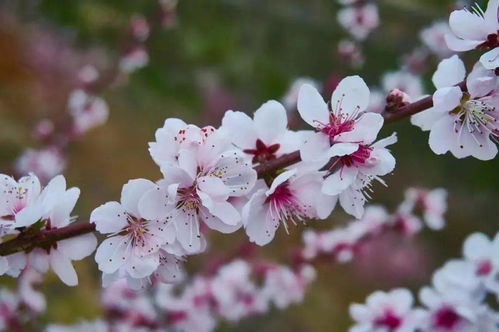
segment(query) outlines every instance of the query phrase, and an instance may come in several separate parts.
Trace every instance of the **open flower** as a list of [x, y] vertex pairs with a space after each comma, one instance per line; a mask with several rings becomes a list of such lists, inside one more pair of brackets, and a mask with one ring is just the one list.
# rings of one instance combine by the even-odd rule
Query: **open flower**
[[259, 163], [274, 159], [284, 154], [297, 150], [300, 146], [301, 140], [298, 134], [287, 129], [288, 121], [286, 111], [279, 102], [271, 100], [263, 104], [254, 114], [253, 120], [247, 115], [241, 112], [227, 111], [224, 116], [220, 130], [223, 132], [227, 139], [247, 154], [252, 157], [253, 163]]
[[326, 164], [337, 151], [335, 144], [345, 142], [373, 141], [383, 124], [383, 118], [380, 114], [372, 113], [361, 113], [368, 108], [370, 94], [369, 89], [363, 80], [358, 76], [350, 76], [343, 79], [332, 94], [330, 107], [331, 113], [327, 104], [316, 89], [305, 83], [300, 90], [298, 101], [298, 110], [302, 119], [314, 128], [315, 132], [308, 137], [300, 150], [302, 161], [321, 161], [322, 165]]
[[423, 315], [422, 311], [413, 308], [414, 300], [412, 295], [408, 289], [394, 289], [387, 293], [377, 291], [368, 296], [366, 300], [366, 304], [352, 304], [350, 307], [350, 313], [352, 317], [356, 322], [355, 326], [350, 328], [350, 332], [383, 332], [387, 331], [394, 332], [413, 332], [417, 330]]
[[[35, 224], [39, 230], [48, 231], [67, 226], [75, 219], [70, 216], [80, 194], [79, 188], [71, 188], [66, 190], [66, 180], [61, 174], [52, 179], [42, 191], [38, 178], [34, 174], [22, 178], [16, 183], [14, 179], [6, 176], [2, 178], [5, 191], [1, 197], [4, 220], [12, 227], [28, 227]], [[25, 268], [28, 264], [40, 273], [46, 273], [50, 266], [63, 282], [70, 286], [77, 285], [78, 281], [77, 275], [71, 263], [72, 260], [80, 260], [89, 255], [94, 251], [97, 243], [94, 234], [85, 234], [79, 236], [55, 242], [42, 248], [36, 248], [27, 253], [21, 251], [2, 258], [1, 262], [1, 272], [17, 277]]]
[[149, 151], [155, 163], [160, 167], [177, 166], [178, 164], [178, 154], [181, 149], [188, 149], [203, 144], [207, 137], [214, 133], [215, 129], [211, 126], [200, 128], [194, 125], [188, 124], [179, 119], [173, 118], [169, 118], [165, 120], [163, 127], [157, 130], [155, 134], [156, 142], [149, 142]]
[[452, 50], [457, 51], [468, 51], [476, 48], [481, 49], [493, 49], [484, 54], [481, 59], [482, 65], [488, 69], [494, 69], [499, 66], [499, 61], [496, 48], [499, 46], [499, 23], [498, 18], [499, 0], [489, 0], [486, 10], [484, 11], [476, 4], [471, 11], [467, 9], [456, 10], [452, 12], [449, 18], [449, 25], [453, 33], [445, 36], [448, 47]]
[[147, 277], [157, 270], [160, 263], [160, 249], [165, 245], [174, 241], [176, 235], [171, 228], [167, 228], [167, 222], [163, 220], [145, 218], [139, 207], [139, 202], [145, 193], [156, 186], [153, 182], [143, 179], [136, 179], [124, 184], [121, 195], [121, 202], [108, 202], [94, 209], [91, 214], [90, 221], [95, 223], [97, 231], [104, 234], [109, 234], [107, 239], [102, 242], [96, 252], [95, 259], [100, 269], [104, 274], [104, 280], [111, 277], [106, 275], [116, 274], [127, 277], [132, 284], [134, 280]]
[[468, 76], [466, 82], [468, 92], [463, 92], [459, 87], [455, 86], [465, 78], [465, 70], [463, 62], [455, 55], [453, 57], [443, 60], [439, 65], [437, 70], [433, 76], [433, 81], [437, 89], [433, 96], [434, 107], [413, 116], [411, 122], [425, 130], [430, 130], [429, 144], [431, 149], [437, 154], [443, 154], [449, 151], [457, 158], [472, 156], [481, 160], [489, 160], [495, 157], [497, 153], [497, 147], [493, 140], [499, 135], [499, 93], [495, 91], [497, 79], [493, 71], [487, 70], [479, 63], [474, 66], [473, 70]]
[[358, 218], [362, 216], [364, 210], [363, 206], [369, 196], [365, 192], [371, 188], [373, 180], [378, 181], [384, 185], [384, 181], [379, 177], [387, 174], [393, 170], [395, 166], [395, 159], [386, 147], [396, 142], [397, 138], [395, 133], [390, 136], [375, 143], [371, 144], [375, 138], [377, 133], [363, 141], [359, 140], [358, 143], [338, 143], [333, 146], [330, 155], [336, 158], [330, 167], [330, 174], [324, 181], [321, 189], [324, 194], [329, 195], [339, 195], [339, 200], [341, 205], [346, 212]]
[[322, 176], [320, 172], [313, 173], [297, 174], [297, 169], [292, 169], [282, 173], [275, 178], [269, 188], [260, 189], [255, 192], [243, 209], [243, 221], [246, 232], [251, 241], [259, 245], [264, 245], [270, 242], [274, 237], [276, 231], [282, 223], [288, 232], [288, 223], [294, 223], [303, 222], [309, 218], [315, 218], [324, 219], [329, 216], [335, 205], [337, 198], [321, 194], [320, 189], [322, 182]]
[[164, 178], [157, 185], [146, 193], [146, 197], [141, 202], [141, 207], [148, 218], [164, 219], [168, 224], [174, 226], [177, 239], [187, 252], [198, 252], [202, 246], [202, 236], [200, 230], [200, 222], [205, 223], [208, 227], [224, 233], [231, 233], [241, 227], [241, 215], [229, 199], [246, 195], [252, 190], [257, 177], [256, 173], [239, 150], [226, 150], [230, 146], [227, 142], [218, 132], [211, 135], [203, 142], [187, 149], [181, 149], [178, 153], [178, 166], [169, 166], [161, 168]]

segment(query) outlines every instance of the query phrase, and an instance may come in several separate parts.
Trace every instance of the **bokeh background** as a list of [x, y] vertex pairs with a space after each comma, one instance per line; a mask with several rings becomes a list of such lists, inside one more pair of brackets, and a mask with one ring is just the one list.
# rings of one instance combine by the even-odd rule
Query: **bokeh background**
[[[66, 175], [69, 184], [80, 188], [82, 193], [75, 211], [83, 220], [87, 219], [92, 209], [108, 200], [118, 200], [122, 185], [132, 178], [160, 178], [159, 170], [148, 155], [147, 142], [153, 140], [155, 131], [167, 117], [178, 117], [197, 125], [218, 124], [224, 110], [233, 109], [252, 112], [267, 99], [280, 99], [295, 78], [305, 76], [323, 82], [349, 74], [359, 74], [371, 85], [378, 85], [382, 73], [400, 68], [400, 56], [419, 44], [419, 30], [438, 19], [447, 17], [453, 1], [407, 0], [378, 0], [381, 24], [363, 44], [366, 65], [354, 69], [336, 55], [337, 43], [347, 35], [335, 20], [339, 4], [331, 0], [221, 0], [197, 1], [179, 0], [176, 25], [168, 29], [155, 29], [146, 44], [150, 59], [149, 65], [101, 93], [110, 106], [109, 121], [70, 145]], [[398, 161], [394, 175], [387, 177], [388, 189], [378, 185], [372, 202], [394, 208], [402, 200], [404, 191], [408, 186], [441, 187], [449, 190], [448, 224], [444, 230], [437, 232], [425, 231], [412, 240], [386, 236], [373, 243], [353, 264], [319, 267], [317, 278], [302, 304], [243, 321], [236, 325], [222, 325], [219, 331], [274, 331], [280, 329], [291, 331], [345, 331], [351, 322], [348, 313], [349, 303], [362, 301], [372, 290], [399, 287], [415, 289], [430, 282], [431, 272], [449, 258], [460, 256], [462, 242], [468, 233], [479, 231], [492, 235], [499, 229], [499, 160], [484, 162], [473, 159], [457, 160], [450, 156], [435, 156], [428, 147], [427, 134], [405, 121], [384, 126], [383, 137], [397, 130], [400, 142], [391, 148]], [[73, 88], [75, 71], [83, 64], [91, 63], [104, 68], [116, 60], [132, 14], [154, 15], [157, 4], [153, 1], [74, 0], [65, 2], [49, 0], [20, 1], [2, 0], [0, 4], [0, 169], [8, 170], [23, 148], [37, 145], [31, 134], [33, 125], [41, 119], [65, 117], [67, 96]], [[50, 273], [41, 287], [48, 298], [48, 310], [42, 321], [67, 323], [99, 316], [100, 275], [91, 257], [75, 264], [81, 284], [74, 288], [66, 287]], [[246, 238], [241, 230], [233, 235], [210, 235], [211, 250], [189, 261], [186, 267], [191, 274], [202, 268], [210, 252], [220, 256], [237, 249]], [[302, 227], [295, 227], [289, 236], [281, 229], [272, 244], [258, 250], [257, 254], [278, 261], [286, 257], [290, 248], [299, 245]], [[344, 223], [351, 218], [339, 210], [327, 221], [312, 223], [308, 227], [327, 228]], [[431, 94], [431, 70], [424, 75], [425, 90]], [[11, 279], [1, 278], [1, 284], [13, 285]], [[472, 54], [468, 66], [472, 66]]]

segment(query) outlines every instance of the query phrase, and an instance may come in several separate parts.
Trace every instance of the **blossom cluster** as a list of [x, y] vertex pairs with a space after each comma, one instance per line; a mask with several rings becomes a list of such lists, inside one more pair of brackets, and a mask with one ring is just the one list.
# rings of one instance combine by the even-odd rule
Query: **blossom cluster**
[[[493, 332], [499, 329], [499, 314], [492, 303], [494, 300], [496, 309], [499, 298], [499, 233], [492, 240], [483, 233], [473, 233], [465, 241], [463, 247], [463, 258], [450, 260], [433, 274], [432, 285], [421, 288], [419, 292], [419, 301], [425, 307], [416, 307], [411, 293], [408, 289], [402, 288], [394, 289], [388, 292], [377, 291], [368, 296], [365, 304], [351, 304], [350, 313], [356, 324], [350, 331], [368, 331], [379, 332], [383, 331], [404, 332], [422, 331], [469, 332]], [[487, 300], [487, 295], [493, 295], [495, 299]]]
[[[0, 218], [1, 222], [0, 233], [3, 239], [15, 236], [19, 238], [26, 237], [41, 231], [53, 231], [70, 225], [75, 219], [71, 214], [80, 194], [79, 189], [74, 187], [67, 189], [65, 178], [61, 175], [54, 178], [43, 189], [38, 178], [33, 174], [23, 177], [17, 181], [12, 177], [1, 174], [0, 179]], [[78, 282], [77, 275], [71, 263], [74, 260], [80, 260], [88, 256], [95, 250], [97, 243], [96, 237], [90, 233], [47, 244], [45, 247], [30, 248], [30, 250], [17, 252], [7, 256], [0, 256], [0, 275], [7, 274], [13, 277], [18, 277], [25, 269], [29, 267], [44, 275], [50, 267], [66, 285], [75, 286]]]
[[[168, 280], [177, 274], [175, 266], [181, 257], [203, 251], [206, 243], [203, 231], [205, 227], [224, 233], [232, 233], [243, 226], [251, 242], [264, 246], [271, 241], [280, 225], [288, 232], [290, 224], [302, 223], [309, 219], [324, 219], [329, 216], [338, 201], [346, 212], [360, 218], [374, 180], [385, 184], [381, 177], [391, 172], [395, 166], [395, 160], [386, 147], [396, 141], [396, 135], [374, 142], [383, 124], [383, 116], [365, 111], [369, 101], [369, 88], [359, 76], [351, 76], [342, 80], [332, 95], [331, 109], [314, 87], [304, 84], [300, 89], [297, 102], [299, 114], [315, 130], [294, 132], [288, 129], [287, 112], [278, 101], [267, 101], [251, 117], [239, 111], [227, 111], [219, 128], [209, 127], [200, 128], [177, 119], [168, 119], [156, 133], [156, 140], [149, 145], [150, 154], [162, 172], [163, 178], [155, 182], [144, 179], [134, 179], [123, 187], [120, 202], [108, 202], [95, 209], [89, 219], [100, 233], [107, 234], [108, 238], [97, 248], [96, 259], [105, 285], [117, 279], [125, 278], [138, 287], [148, 284], [153, 276]], [[254, 168], [288, 154], [300, 152], [300, 163], [258, 175]]]
[[444, 214], [447, 210], [446, 191], [442, 189], [431, 190], [416, 188], [411, 188], [406, 191], [404, 200], [393, 213], [389, 213], [384, 207], [377, 205], [368, 205], [362, 219], [349, 222], [345, 227], [336, 227], [327, 231], [316, 231], [308, 228], [303, 234], [304, 246], [298, 254], [299, 261], [308, 262], [325, 258], [329, 261], [342, 263], [351, 261], [363, 243], [367, 240], [389, 230], [398, 232], [406, 236], [412, 236], [421, 230], [425, 226], [434, 230], [441, 230], [445, 224]]
[[[369, 239], [376, 238], [389, 231], [395, 231], [405, 236], [411, 236], [421, 229], [423, 222], [431, 227], [436, 219], [442, 220], [446, 209], [445, 191], [441, 189], [430, 190], [411, 188], [406, 191], [405, 198], [393, 214], [389, 214], [384, 207], [375, 205], [367, 207], [364, 217], [360, 220], [350, 221], [346, 227], [335, 226], [329, 231], [320, 233], [309, 230], [305, 232], [303, 246], [291, 251], [289, 266], [277, 264], [269, 261], [253, 258], [247, 247], [235, 258], [219, 264], [213, 269], [195, 274], [174, 285], [162, 283], [159, 279], [152, 279], [152, 287], [141, 291], [136, 291], [124, 280], [117, 281], [105, 289], [101, 301], [105, 312], [104, 319], [81, 322], [72, 326], [51, 325], [48, 331], [77, 331], [81, 328], [91, 328], [104, 331], [116, 329], [126, 330], [141, 329], [147, 331], [165, 328], [189, 331], [213, 331], [222, 321], [233, 323], [252, 316], [268, 314], [273, 308], [283, 310], [292, 304], [302, 302], [310, 284], [315, 278], [315, 270], [313, 266], [323, 262], [333, 262], [320, 259], [326, 257], [339, 262], [349, 261], [355, 253], [355, 248]], [[425, 221], [418, 219], [417, 212]]]

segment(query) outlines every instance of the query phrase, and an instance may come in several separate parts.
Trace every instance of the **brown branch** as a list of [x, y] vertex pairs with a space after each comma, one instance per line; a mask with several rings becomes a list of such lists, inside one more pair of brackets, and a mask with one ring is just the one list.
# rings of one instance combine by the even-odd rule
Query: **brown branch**
[[[0, 257], [22, 251], [28, 251], [37, 247], [48, 248], [56, 242], [65, 239], [92, 232], [95, 230], [95, 225], [91, 223], [76, 223], [62, 228], [43, 231], [32, 235], [22, 234], [15, 238], [0, 244]], [[384, 112], [382, 115], [387, 123], [393, 122], [412, 115], [427, 109], [433, 106], [432, 96], [428, 96], [415, 102], [400, 108], [394, 112]], [[275, 159], [259, 165], [254, 168], [257, 172], [259, 178], [263, 178], [267, 174], [272, 173], [301, 161], [300, 155], [300, 151], [295, 151]], [[468, 91], [464, 82], [457, 84], [464, 91]]]
[[77, 223], [71, 224], [65, 227], [49, 230], [44, 230], [34, 234], [22, 234], [13, 239], [0, 244], [0, 256], [6, 256], [21, 251], [29, 251], [37, 247], [48, 248], [56, 242], [62, 240], [92, 232], [95, 230], [95, 225], [89, 222], [81, 223]]

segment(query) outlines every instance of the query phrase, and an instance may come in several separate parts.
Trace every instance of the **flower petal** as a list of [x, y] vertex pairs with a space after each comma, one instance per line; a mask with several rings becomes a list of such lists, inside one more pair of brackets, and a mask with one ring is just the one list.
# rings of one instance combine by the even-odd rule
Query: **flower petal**
[[298, 101], [297, 105], [298, 111], [303, 120], [313, 127], [317, 127], [318, 122], [323, 123], [329, 123], [329, 111], [327, 105], [324, 101], [322, 97], [319, 93], [314, 87], [309, 84], [303, 84], [300, 89], [298, 97]]

